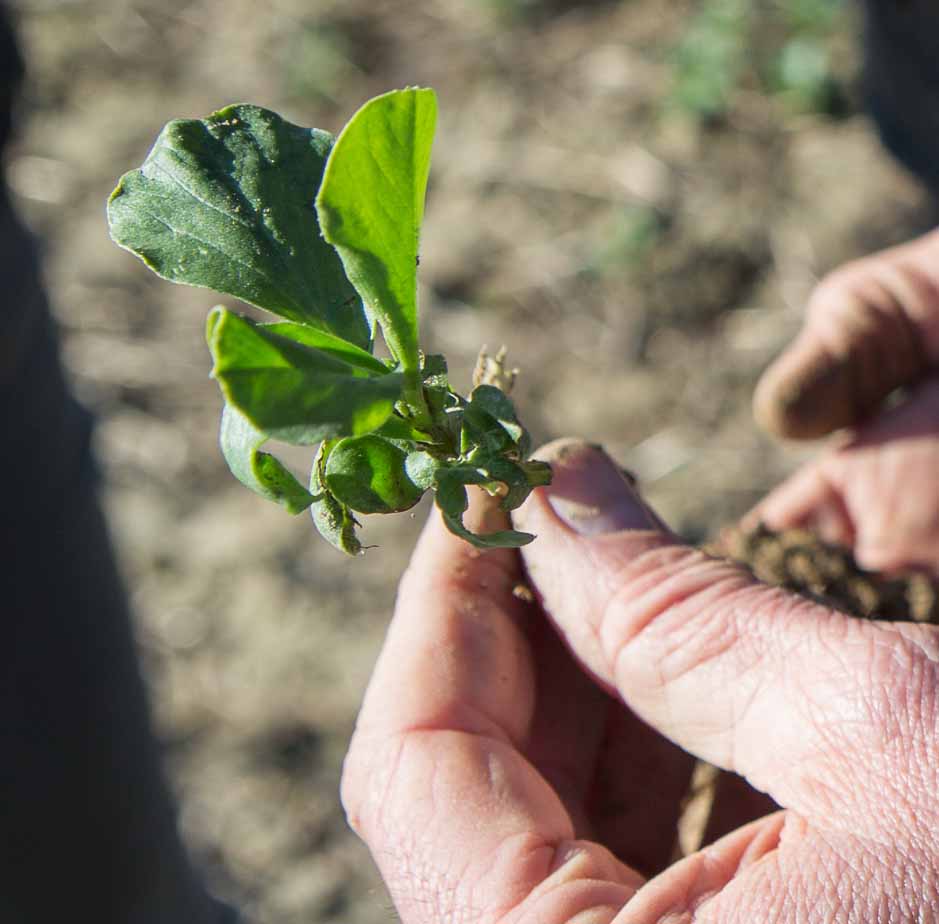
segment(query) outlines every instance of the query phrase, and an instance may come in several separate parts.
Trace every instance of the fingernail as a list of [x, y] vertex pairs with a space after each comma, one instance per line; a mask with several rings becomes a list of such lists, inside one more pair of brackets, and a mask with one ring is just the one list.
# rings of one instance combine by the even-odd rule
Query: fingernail
[[631, 483], [631, 476], [627, 476], [601, 448], [580, 441], [564, 440], [550, 444], [537, 454], [538, 458], [550, 462], [553, 474], [551, 485], [544, 489], [551, 507], [557, 516], [570, 528], [581, 535], [592, 536], [632, 529], [662, 529], [663, 525], [642, 502]]

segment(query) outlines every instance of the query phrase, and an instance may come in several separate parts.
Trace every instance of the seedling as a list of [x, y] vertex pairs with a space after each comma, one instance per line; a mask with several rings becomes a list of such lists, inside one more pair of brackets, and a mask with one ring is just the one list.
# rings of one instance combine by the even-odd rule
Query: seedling
[[[356, 514], [407, 511], [430, 489], [449, 529], [479, 548], [518, 547], [535, 537], [513, 530], [474, 535], [463, 524], [468, 485], [480, 485], [508, 511], [520, 505], [534, 487], [551, 481], [548, 464], [528, 459], [530, 441], [506, 393], [495, 384], [479, 383], [466, 398], [451, 390], [444, 356], [424, 354], [419, 345], [417, 295], [418, 249], [437, 108], [433, 90], [412, 88], [385, 94], [365, 103], [336, 138], [324, 131], [299, 127], [253, 104], [229, 106], [203, 120], [173, 120], [162, 131], [141, 168], [123, 175], [108, 204], [111, 237], [165, 279], [229, 294], [283, 319], [265, 324], [216, 306], [208, 316], [207, 339], [224, 402], [219, 443], [230, 470], [245, 486], [296, 514], [310, 508], [316, 528], [336, 547], [352, 555], [361, 551]], [[275, 456], [261, 449], [269, 439], [316, 448], [307, 489]], [[378, 332], [392, 357], [386, 361], [373, 354]]]

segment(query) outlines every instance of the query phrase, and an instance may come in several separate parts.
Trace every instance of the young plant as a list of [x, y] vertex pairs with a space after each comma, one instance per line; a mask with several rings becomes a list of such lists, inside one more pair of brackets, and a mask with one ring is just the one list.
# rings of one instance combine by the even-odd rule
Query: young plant
[[[245, 486], [296, 514], [308, 508], [318, 529], [334, 546], [352, 555], [361, 552], [356, 515], [408, 510], [430, 489], [450, 530], [478, 547], [517, 547], [534, 537], [514, 530], [474, 535], [463, 524], [468, 485], [478, 485], [500, 499], [503, 510], [515, 509], [535, 486], [550, 482], [549, 466], [529, 459], [529, 439], [506, 393], [494, 384], [480, 383], [465, 398], [451, 389], [443, 356], [424, 354], [419, 347], [417, 297], [418, 246], [436, 117], [436, 97], [432, 90], [412, 88], [383, 94], [365, 104], [338, 135], [299, 127], [256, 105], [232, 105], [202, 120], [172, 121], [164, 128], [141, 168], [123, 176], [108, 203], [111, 237], [165, 279], [229, 294], [284, 319], [265, 324], [216, 306], [207, 321], [207, 339], [224, 399], [220, 444], [231, 471]], [[269, 439], [317, 447], [307, 489], [275, 456], [261, 449]], [[378, 330], [393, 358], [386, 362], [372, 353]]]

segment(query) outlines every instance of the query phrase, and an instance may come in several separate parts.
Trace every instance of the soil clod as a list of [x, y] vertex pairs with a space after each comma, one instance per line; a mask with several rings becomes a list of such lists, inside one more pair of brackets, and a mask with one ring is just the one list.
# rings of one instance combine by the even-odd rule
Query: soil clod
[[939, 584], [925, 574], [914, 572], [895, 575], [885, 575], [860, 568], [849, 549], [825, 542], [810, 532], [797, 529], [775, 532], [762, 525], [753, 530], [730, 529], [707, 550], [749, 566], [757, 578], [770, 584], [781, 586], [859, 617], [879, 620], [939, 623]]

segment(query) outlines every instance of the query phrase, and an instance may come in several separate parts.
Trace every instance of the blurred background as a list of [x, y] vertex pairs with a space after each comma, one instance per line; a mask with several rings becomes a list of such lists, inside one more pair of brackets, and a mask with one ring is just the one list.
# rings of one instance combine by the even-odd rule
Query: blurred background
[[[364, 539], [378, 548], [349, 561], [319, 540], [305, 515], [294, 519], [241, 488], [227, 472], [216, 445], [220, 397], [209, 373], [202, 329], [213, 295], [164, 283], [108, 240], [104, 202], [122, 172], [138, 166], [165, 120], [203, 116], [229, 102], [254, 102], [277, 110], [296, 123], [337, 131], [362, 101], [389, 88], [419, 84], [437, 88], [441, 110], [422, 247], [422, 320], [425, 344], [447, 355], [456, 385], [466, 388], [479, 346], [505, 344], [521, 373], [516, 393], [520, 414], [539, 441], [570, 433], [600, 442], [637, 474], [647, 496], [685, 537], [700, 542], [746, 509], [814, 449], [778, 446], [754, 430], [748, 402], [758, 374], [798, 328], [806, 296], [819, 276], [847, 259], [908, 238], [931, 222], [922, 191], [882, 150], [859, 102], [859, 10], [837, 0], [430, 0], [159, 0], [18, 0], [13, 6], [30, 72], [8, 170], [17, 206], [43, 242], [46, 275], [74, 387], [98, 416], [96, 448], [106, 483], [106, 505], [135, 610], [139, 640], [185, 837], [213, 889], [262, 923], [386, 922], [393, 914], [365, 850], [347, 830], [337, 798], [341, 759], [393, 603], [394, 588], [425, 513], [366, 520]], [[310, 460], [290, 450], [299, 471]]]

